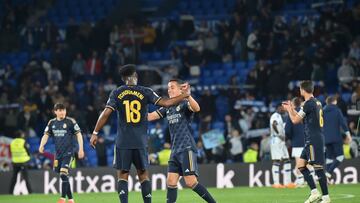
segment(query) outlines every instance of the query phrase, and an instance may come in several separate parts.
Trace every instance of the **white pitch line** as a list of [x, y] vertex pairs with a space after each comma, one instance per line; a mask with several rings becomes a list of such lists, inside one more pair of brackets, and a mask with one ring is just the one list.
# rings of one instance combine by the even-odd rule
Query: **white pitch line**
[[[352, 194], [338, 194], [334, 197], [331, 197], [331, 194], [330, 196], [331, 200], [346, 199], [354, 198], [356, 196]], [[289, 201], [289, 203], [295, 202], [299, 202], [297, 201]], [[341, 197], [336, 197], [339, 196]]]

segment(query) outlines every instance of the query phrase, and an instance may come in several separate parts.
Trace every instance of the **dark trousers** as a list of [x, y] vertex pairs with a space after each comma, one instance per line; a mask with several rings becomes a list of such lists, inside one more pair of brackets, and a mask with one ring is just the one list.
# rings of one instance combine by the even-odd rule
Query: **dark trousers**
[[27, 167], [27, 163], [13, 163], [13, 172], [11, 180], [10, 190], [9, 193], [12, 194], [14, 194], [13, 193], [17, 178], [17, 174], [20, 172], [22, 173], [22, 177], [25, 181], [26, 185], [27, 188], [29, 193], [32, 193], [32, 191], [29, 180]]

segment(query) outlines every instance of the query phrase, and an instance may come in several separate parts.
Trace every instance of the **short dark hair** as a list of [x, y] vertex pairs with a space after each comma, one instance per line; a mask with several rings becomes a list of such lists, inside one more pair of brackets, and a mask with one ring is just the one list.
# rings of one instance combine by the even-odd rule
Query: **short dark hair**
[[300, 88], [304, 90], [306, 92], [311, 94], [312, 92], [313, 94], [314, 88], [313, 82], [309, 80], [304, 80], [306, 81], [301, 81], [300, 84]]
[[186, 82], [178, 78], [173, 78], [168, 81], [170, 82], [175, 82], [179, 84], [180, 85], [185, 83]]
[[337, 101], [337, 97], [335, 96], [328, 96], [326, 99], [326, 104], [328, 105], [333, 103], [333, 102]]
[[123, 66], [119, 69], [119, 73], [122, 78], [128, 77], [133, 75], [136, 71], [136, 65], [132, 64], [128, 64]]
[[65, 105], [61, 103], [57, 103], [54, 105], [54, 109], [55, 111], [61, 109], [66, 109]]

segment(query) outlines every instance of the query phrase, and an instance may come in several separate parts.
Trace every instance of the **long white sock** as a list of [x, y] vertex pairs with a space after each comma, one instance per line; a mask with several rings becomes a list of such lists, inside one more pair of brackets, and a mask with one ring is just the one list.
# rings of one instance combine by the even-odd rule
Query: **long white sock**
[[279, 177], [280, 169], [279, 171], [280, 165], [279, 163], [273, 163], [272, 168], [272, 172], [273, 180], [274, 184], [279, 184]]
[[304, 178], [300, 171], [296, 168], [295, 170], [294, 168], [294, 174], [296, 178], [296, 184], [300, 185], [304, 184]]
[[307, 165], [307, 167], [309, 170], [315, 182], [318, 180], [317, 175], [316, 177], [315, 171], [312, 165]]
[[284, 178], [283, 176], [284, 181], [284, 185], [286, 185], [290, 183], [291, 183], [291, 163], [289, 162], [285, 162], [284, 165]]

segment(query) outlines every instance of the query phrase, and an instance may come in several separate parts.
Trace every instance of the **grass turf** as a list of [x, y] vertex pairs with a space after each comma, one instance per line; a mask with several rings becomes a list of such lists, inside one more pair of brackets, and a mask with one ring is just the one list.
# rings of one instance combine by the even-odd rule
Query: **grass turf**
[[[209, 191], [219, 203], [294, 203], [303, 202], [308, 196], [309, 192], [309, 188], [293, 189], [283, 189], [238, 187], [237, 188], [227, 189], [222, 189], [210, 188]], [[360, 203], [360, 184], [353, 184], [351, 185], [338, 185], [330, 186], [329, 191], [332, 202], [339, 203]], [[54, 195], [32, 194], [33, 195], [23, 196], [0, 195], [0, 203], [56, 203], [60, 195]], [[115, 203], [119, 201], [116, 193], [90, 193], [88, 194], [74, 194], [74, 198], [77, 203], [99, 202], [100, 203]], [[196, 193], [188, 189], [178, 191], [178, 199], [177, 203], [197, 203], [204, 202]], [[154, 191], [153, 196], [152, 203], [162, 203], [166, 202], [166, 191]], [[142, 203], [141, 192], [131, 192], [129, 195], [129, 203]]]

